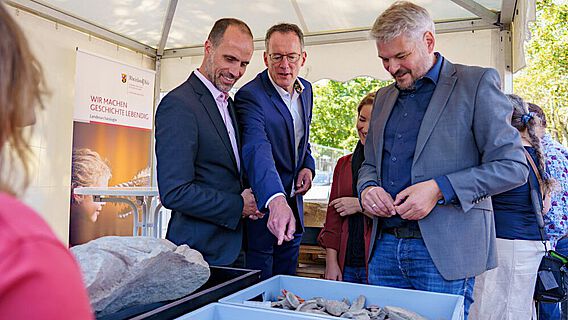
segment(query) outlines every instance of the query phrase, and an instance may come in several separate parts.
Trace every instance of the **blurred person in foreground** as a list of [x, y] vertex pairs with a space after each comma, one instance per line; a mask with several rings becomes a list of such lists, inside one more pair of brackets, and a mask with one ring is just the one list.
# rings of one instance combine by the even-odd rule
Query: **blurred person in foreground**
[[29, 182], [29, 163], [31, 151], [23, 132], [23, 127], [35, 123], [35, 108], [40, 105], [43, 82], [43, 76], [38, 62], [32, 54], [22, 31], [0, 1], [0, 104], [0, 163], [1, 167], [0, 188], [0, 319], [93, 319], [87, 294], [82, 281], [79, 267], [71, 254], [63, 244], [58, 240], [44, 220], [30, 208], [17, 199], [16, 194], [22, 194]]
[[335, 166], [325, 224], [318, 238], [319, 244], [326, 249], [326, 264], [325, 279], [359, 283], [367, 283], [366, 258], [368, 252], [371, 230], [371, 220], [364, 216], [357, 195], [358, 172], [364, 160], [364, 147], [367, 135], [375, 94], [373, 92], [366, 95], [359, 104], [357, 108], [357, 120], [356, 125], [359, 141], [353, 153], [340, 158]]

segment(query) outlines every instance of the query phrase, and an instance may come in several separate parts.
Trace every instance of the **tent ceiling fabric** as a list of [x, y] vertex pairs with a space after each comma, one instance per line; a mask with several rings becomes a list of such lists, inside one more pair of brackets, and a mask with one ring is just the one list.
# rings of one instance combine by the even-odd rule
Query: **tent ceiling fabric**
[[58, 9], [73, 16], [91, 23], [154, 48], [157, 48], [162, 32], [162, 26], [168, 5], [169, 1], [153, 0], [106, 0], [86, 1], [82, 0], [78, 1], [72, 0], [47, 0], [34, 2], [44, 3], [53, 8]]
[[[256, 40], [263, 40], [265, 31], [272, 25], [284, 21], [298, 24], [307, 35], [328, 34], [349, 31], [368, 30], [379, 13], [392, 4], [395, 0], [359, 0], [355, 2], [350, 0], [252, 0], [246, 1], [224, 0], [178, 0], [172, 24], [164, 49], [170, 49], [202, 46], [214, 21], [222, 17], [237, 17], [248, 23]], [[162, 34], [162, 30], [169, 2], [165, 0], [99, 0], [95, 1], [55, 0], [32, 0], [27, 2], [39, 3], [148, 46], [157, 50]], [[475, 19], [480, 17], [449, 0], [416, 0], [414, 2], [427, 8], [436, 22], [458, 21]], [[457, 1], [481, 6], [494, 12], [500, 12], [502, 8], [509, 8], [512, 0], [461, 0]], [[25, 7], [26, 1], [13, 1]]]

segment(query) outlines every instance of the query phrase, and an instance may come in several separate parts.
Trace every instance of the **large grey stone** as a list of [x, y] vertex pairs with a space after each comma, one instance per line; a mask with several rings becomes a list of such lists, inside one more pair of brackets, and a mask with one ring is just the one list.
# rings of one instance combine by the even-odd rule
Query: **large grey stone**
[[81, 268], [92, 306], [98, 316], [103, 316], [120, 310], [126, 307], [176, 299], [188, 295], [204, 284], [210, 276], [209, 266], [198, 251], [191, 249], [186, 245], [177, 246], [167, 240], [147, 237], [126, 237], [110, 236], [96, 239], [84, 244], [70, 248]]

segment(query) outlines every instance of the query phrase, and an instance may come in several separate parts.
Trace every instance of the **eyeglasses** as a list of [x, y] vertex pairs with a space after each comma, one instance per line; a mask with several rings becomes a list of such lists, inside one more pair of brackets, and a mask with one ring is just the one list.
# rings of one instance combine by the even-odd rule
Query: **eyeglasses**
[[269, 56], [272, 62], [279, 63], [283, 61], [283, 60], [285, 56], [287, 60], [289, 63], [294, 63], [300, 60], [301, 54], [295, 53], [291, 53], [289, 54], [269, 54]]

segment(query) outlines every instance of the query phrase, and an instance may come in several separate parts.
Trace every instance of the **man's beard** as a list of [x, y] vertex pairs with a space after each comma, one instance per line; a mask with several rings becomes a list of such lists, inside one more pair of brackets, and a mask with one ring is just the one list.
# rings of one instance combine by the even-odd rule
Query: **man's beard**
[[[413, 90], [415, 87], [416, 80], [413, 76], [410, 70], [406, 69], [399, 69], [396, 73], [392, 75], [396, 82], [398, 88], [402, 90]], [[408, 86], [403, 86], [399, 81], [398, 83], [397, 77], [403, 76], [405, 74], [409, 74], [411, 78], [411, 82]]]
[[[227, 85], [222, 82], [221, 79], [222, 76], [226, 76], [226, 78], [233, 79], [235, 78], [229, 73], [227, 72], [220, 72], [216, 76], [215, 71], [215, 66], [213, 62], [213, 58], [211, 55], [207, 60], [207, 73], [206, 77], [212, 82], [217, 89], [223, 92], [228, 92], [232, 89], [233, 85]], [[236, 78], [235, 81], [236, 83]]]
[[[395, 80], [398, 88], [404, 90], [414, 90], [417, 80], [418, 80], [425, 76], [428, 71], [432, 66], [428, 67], [429, 57], [426, 51], [420, 51], [420, 49], [417, 49], [417, 53], [420, 54], [421, 59], [422, 63], [419, 68], [415, 68], [415, 73], [408, 69], [404, 68], [400, 68], [395, 74], [391, 74]], [[403, 75], [407, 73], [411, 76], [411, 80], [410, 84], [406, 86], [402, 86], [395, 78]]]
[[232, 89], [233, 85], [227, 85], [222, 82], [220, 78], [224, 75], [228, 75], [227, 78], [231, 79], [235, 78], [230, 75], [230, 74], [222, 72], [215, 76], [214, 80], [214, 84], [216, 88], [223, 92], [228, 92]]

